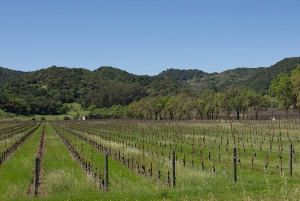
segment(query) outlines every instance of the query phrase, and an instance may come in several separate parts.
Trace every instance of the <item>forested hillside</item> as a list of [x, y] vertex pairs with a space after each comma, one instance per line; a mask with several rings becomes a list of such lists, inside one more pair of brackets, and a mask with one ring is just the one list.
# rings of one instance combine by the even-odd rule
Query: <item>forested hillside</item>
[[300, 63], [300, 57], [294, 57], [292, 58], [286, 58], [269, 67], [270, 68], [263, 68], [258, 71], [249, 79], [245, 82], [245, 85], [253, 89], [258, 92], [263, 93], [267, 93], [268, 90], [270, 86], [271, 81], [281, 73], [288, 74], [286, 75], [291, 75], [291, 71], [297, 68], [297, 67]]
[[244, 85], [246, 81], [252, 77], [258, 71], [262, 68], [238, 68], [231, 70], [227, 70], [221, 73], [213, 73], [209, 74], [197, 69], [189, 70], [169, 69], [159, 74], [162, 76], [177, 80], [186, 85], [198, 91], [204, 91], [207, 89], [212, 89], [216, 91], [221, 91], [232, 85]]
[[[0, 86], [0, 108], [5, 111], [23, 115], [40, 114], [44, 115], [49, 114], [62, 114], [67, 113], [69, 109], [64, 103], [78, 102], [85, 109], [92, 105], [98, 108], [107, 108], [118, 105], [126, 106], [139, 101], [148, 98], [146, 102], [157, 100], [168, 95], [186, 97], [196, 98], [209, 88], [216, 92], [223, 92], [227, 90], [231, 87], [246, 87], [264, 95], [267, 94], [271, 81], [281, 73], [285, 73], [290, 76], [291, 70], [295, 69], [300, 62], [300, 57], [283, 59], [270, 67], [250, 68], [238, 68], [225, 71], [221, 73], [206, 73], [200, 70], [194, 69], [187, 70], [169, 69], [155, 76], [140, 75], [135, 75], [119, 69], [107, 66], [103, 66], [93, 71], [82, 68], [71, 68], [54, 66], [29, 73], [0, 68], [0, 75], [1, 79]], [[164, 100], [161, 104], [161, 107], [165, 105]]]
[[26, 72], [18, 71], [5, 68], [4, 68], [0, 66], [0, 84], [6, 83], [17, 78], [26, 74], [28, 73]]
[[95, 105], [98, 107], [110, 107], [114, 105], [127, 105], [134, 101], [137, 101], [146, 96], [155, 96], [159, 95], [163, 96], [169, 94], [175, 94], [184, 92], [188, 93], [190, 89], [180, 84], [176, 81], [157, 76], [137, 76], [115, 68], [109, 67], [101, 67], [95, 71], [91, 71], [81, 68], [70, 68], [53, 66], [49, 68], [36, 71], [17, 78], [3, 86], [0, 92], [1, 98], [0, 102], [1, 108], [6, 111], [24, 115], [35, 114], [65, 114], [68, 110], [63, 103], [79, 102], [84, 109], [91, 105]]
[[209, 88], [217, 91], [221, 91], [227, 88], [232, 85], [237, 86], [246, 86], [251, 88], [258, 92], [266, 94], [271, 82], [278, 74], [283, 73], [290, 75], [291, 70], [295, 69], [300, 62], [300, 57], [294, 57], [292, 58], [286, 58], [269, 67], [249, 68], [236, 68], [231, 70], [227, 70], [221, 73], [213, 73], [209, 74], [197, 69], [189, 70], [169, 69], [160, 73], [160, 75], [166, 77], [177, 80], [184, 84], [189, 86], [199, 91], [203, 91]]

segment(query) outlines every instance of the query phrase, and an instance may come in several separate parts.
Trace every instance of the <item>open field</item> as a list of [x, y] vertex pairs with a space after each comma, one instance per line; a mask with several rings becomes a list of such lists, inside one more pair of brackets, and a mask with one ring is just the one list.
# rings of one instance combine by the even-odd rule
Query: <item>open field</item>
[[[3, 159], [0, 168], [0, 193], [1, 200], [300, 200], [300, 163], [299, 120], [277, 121], [158, 121], [111, 120], [91, 121], [77, 121], [57, 121], [38, 123], [0, 122], [0, 148], [3, 152], [36, 127], [35, 131], [11, 153]], [[43, 125], [45, 137], [43, 142], [44, 152], [41, 162], [41, 174], [36, 196], [29, 189], [33, 186], [34, 170], [34, 160], [37, 154]], [[105, 154], [108, 154], [108, 192], [106, 182]], [[237, 156], [232, 153], [235, 147]], [[18, 188], [17, 194], [12, 193]]]
[[63, 117], [68, 117], [73, 120], [73, 116], [77, 114], [78, 113], [82, 116], [88, 116], [89, 112], [90, 111], [83, 110], [80, 105], [81, 104], [75, 103], [68, 103], [66, 104], [70, 109], [71, 110], [67, 113], [69, 114], [53, 115], [38, 115], [28, 116], [16, 115], [12, 113], [7, 113], [0, 109], [0, 121], [5, 121], [12, 120], [17, 121], [22, 120], [26, 121], [34, 119], [36, 120], [40, 120], [43, 118], [45, 118], [47, 120], [53, 121], [56, 120], [62, 120], [65, 118]]

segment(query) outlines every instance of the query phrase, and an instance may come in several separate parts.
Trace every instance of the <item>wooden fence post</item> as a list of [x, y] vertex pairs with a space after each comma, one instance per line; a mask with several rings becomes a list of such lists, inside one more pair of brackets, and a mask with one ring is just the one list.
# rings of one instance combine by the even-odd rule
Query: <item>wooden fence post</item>
[[233, 168], [234, 182], [238, 181], [237, 180], [236, 164], [236, 148], [233, 148]]
[[104, 182], [105, 191], [108, 191], [108, 154], [106, 151], [105, 156], [105, 164], [104, 177], [105, 181]]
[[38, 186], [39, 180], [38, 182], [39, 173], [38, 169], [39, 165], [38, 166], [39, 160], [39, 158], [35, 158], [35, 174], [34, 183], [35, 195], [37, 195]]
[[292, 151], [292, 144], [290, 144], [290, 152], [289, 156], [290, 155], [289, 167], [290, 173], [291, 178], [292, 176], [292, 156], [293, 158]]
[[172, 155], [172, 185], [174, 189], [175, 187], [175, 183], [176, 179], [175, 172], [175, 153], [173, 150]]

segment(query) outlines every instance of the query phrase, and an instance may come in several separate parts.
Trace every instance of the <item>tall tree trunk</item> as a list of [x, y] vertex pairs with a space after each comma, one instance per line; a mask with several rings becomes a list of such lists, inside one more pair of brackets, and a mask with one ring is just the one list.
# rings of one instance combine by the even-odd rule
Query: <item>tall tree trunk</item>
[[198, 112], [200, 116], [200, 120], [202, 120], [203, 116], [200, 109], [197, 109]]
[[286, 107], [285, 110], [285, 117], [287, 120], [288, 112], [289, 107]]
[[227, 109], [226, 114], [227, 112], [227, 119], [230, 119], [230, 114], [231, 110]]
[[255, 119], [258, 120], [258, 111], [260, 110], [256, 110], [255, 115]]
[[239, 120], [239, 110], [237, 110], [237, 120]]
[[243, 119], [244, 121], [245, 117], [246, 110], [243, 110]]

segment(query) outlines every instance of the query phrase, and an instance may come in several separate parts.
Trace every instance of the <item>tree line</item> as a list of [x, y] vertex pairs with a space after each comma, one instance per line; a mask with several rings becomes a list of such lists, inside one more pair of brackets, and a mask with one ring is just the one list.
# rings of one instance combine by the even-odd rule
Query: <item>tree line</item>
[[285, 111], [286, 117], [289, 109], [300, 111], [300, 64], [296, 69], [292, 71], [290, 76], [286, 74], [281, 73], [273, 79], [266, 95], [263, 95], [249, 88], [241, 86], [240, 87], [232, 86], [225, 90], [220, 92], [217, 92], [212, 89], [208, 89], [201, 93], [195, 93], [194, 96], [187, 96], [184, 94], [160, 96], [150, 97], [146, 97], [138, 101], [134, 101], [127, 106], [115, 105], [109, 108], [98, 108], [94, 105], [89, 106], [90, 116], [94, 114], [99, 114], [104, 117], [123, 118], [134, 118], [141, 119], [145, 118], [150, 119], [159, 119], [165, 117], [172, 119], [189, 119], [192, 113], [195, 112], [201, 119], [218, 119], [220, 113], [225, 114], [228, 119], [232, 112], [235, 110], [237, 119], [244, 118], [242, 119], [248, 118], [247, 114], [250, 110], [254, 113], [253, 119], [258, 119], [259, 112], [268, 107], [282, 109]]
[[90, 117], [94, 114], [99, 114], [103, 117], [121, 118], [152, 119], [159, 119], [163, 118], [176, 119], [189, 119], [194, 112], [202, 119], [218, 119], [220, 113], [225, 114], [228, 119], [233, 109], [236, 111], [237, 120], [242, 116], [242, 118], [246, 118], [246, 113], [250, 110], [255, 111], [255, 115], [253, 118], [257, 119], [259, 111], [260, 111], [265, 107], [270, 107], [272, 97], [260, 94], [251, 89], [242, 87], [231, 87], [223, 92], [217, 92], [211, 89], [208, 89], [202, 93], [198, 93], [197, 96], [185, 96], [184, 94], [149, 97], [144, 98], [138, 101], [134, 101], [127, 106], [115, 105], [109, 108], [97, 108], [96, 105], [92, 105], [88, 108], [90, 111]]
[[[2, 85], [0, 89], [0, 108], [5, 111], [28, 116], [36, 114], [47, 115], [67, 114], [70, 109], [65, 103], [71, 103], [75, 102], [80, 103], [83, 109], [89, 109], [92, 113], [89, 115], [98, 114], [104, 116], [118, 118], [148, 118], [157, 119], [166, 117], [172, 119], [188, 119], [194, 111], [202, 119], [218, 119], [220, 114], [229, 116], [234, 109], [237, 118], [247, 118], [247, 113], [251, 110], [254, 115], [252, 118], [257, 119], [259, 113], [263, 108], [270, 107], [278, 107], [284, 109], [287, 113], [290, 107], [299, 111], [300, 71], [300, 66], [287, 74], [282, 73], [273, 79], [267, 93], [258, 92], [251, 88], [246, 87], [242, 85], [233, 85], [225, 87], [220, 90], [213, 88], [208, 88], [203, 91], [198, 91], [184, 84], [163, 75], [153, 76], [137, 76], [115, 68], [109, 67], [102, 67], [92, 72], [88, 70], [80, 68], [66, 68], [53, 66], [49, 68], [26, 74]], [[181, 71], [171, 70], [170, 72], [175, 73], [183, 79], [190, 79], [193, 73], [185, 78]], [[193, 72], [196, 70], [191, 70], [187, 72]]]
[[15, 114], [28, 116], [36, 114], [44, 115], [51, 114], [49, 115], [66, 114], [69, 110], [65, 103], [71, 103], [76, 102], [80, 104], [84, 110], [91, 105], [95, 105], [99, 108], [106, 108], [118, 105], [126, 106], [133, 102], [148, 96], [163, 96], [169, 94], [177, 94], [183, 92], [190, 93], [192, 90], [176, 81], [160, 76], [137, 76], [115, 68], [103, 66], [92, 72], [82, 68], [71, 68], [51, 66], [52, 67], [29, 73], [28, 73], [0, 86], [0, 108], [6, 112], [16, 113]]

